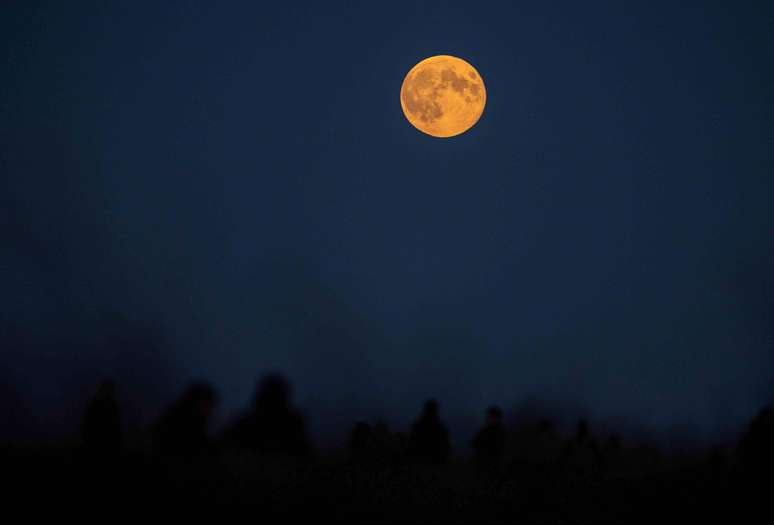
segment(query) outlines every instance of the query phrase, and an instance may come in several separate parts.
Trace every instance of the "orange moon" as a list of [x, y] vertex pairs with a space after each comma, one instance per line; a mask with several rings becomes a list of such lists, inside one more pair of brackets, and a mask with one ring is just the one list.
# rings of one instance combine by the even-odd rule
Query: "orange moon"
[[406, 117], [413, 126], [424, 133], [436, 137], [445, 138], [458, 135], [468, 130], [481, 118], [486, 102], [486, 90], [482, 79], [477, 70], [465, 60], [450, 55], [437, 55], [422, 60], [409, 71], [402, 84], [400, 95], [401, 106]]

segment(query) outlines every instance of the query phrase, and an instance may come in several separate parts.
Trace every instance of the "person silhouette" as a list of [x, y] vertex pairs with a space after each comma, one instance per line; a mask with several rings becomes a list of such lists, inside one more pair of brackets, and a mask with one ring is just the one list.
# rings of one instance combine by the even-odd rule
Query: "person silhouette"
[[439, 417], [439, 403], [434, 399], [430, 399], [425, 403], [423, 412], [420, 417], [412, 426], [410, 440], [410, 455], [418, 462], [431, 465], [440, 465], [447, 462], [451, 453], [448, 430]]
[[587, 419], [580, 419], [578, 423], [575, 437], [565, 448], [563, 457], [565, 465], [569, 467], [571, 472], [580, 475], [587, 475], [597, 470], [600, 466], [602, 457], [596, 441], [591, 434], [589, 430]]
[[753, 418], [739, 443], [738, 448], [740, 462], [746, 473], [752, 478], [762, 480], [764, 476], [770, 476], [774, 468], [774, 408], [768, 404]]
[[558, 460], [561, 450], [561, 440], [556, 431], [554, 423], [550, 419], [543, 418], [538, 423], [535, 438], [535, 446], [532, 452], [535, 457], [535, 461], [543, 468], [550, 467]]
[[212, 452], [213, 446], [209, 436], [209, 424], [217, 399], [217, 395], [213, 387], [206, 383], [195, 383], [186, 390], [182, 397], [170, 406], [157, 423], [154, 430], [154, 435], [157, 447], [162, 454], [170, 456], [183, 456], [187, 457], [206, 454]]
[[121, 408], [116, 398], [116, 390], [115, 383], [111, 380], [104, 380], [99, 386], [96, 394], [84, 412], [81, 428], [83, 442], [87, 453], [91, 456], [102, 458], [118, 455], [121, 449], [122, 435]]
[[271, 374], [264, 377], [258, 384], [252, 408], [235, 423], [226, 433], [226, 441], [239, 448], [264, 453], [286, 455], [299, 458], [307, 458], [313, 454], [311, 443], [308, 439], [302, 415], [292, 406], [292, 389], [287, 380], [280, 374]]
[[492, 406], [487, 410], [484, 425], [476, 434], [473, 439], [472, 444], [475, 460], [480, 466], [487, 467], [493, 467], [498, 465], [502, 460], [505, 452], [506, 436], [506, 432], [503, 422], [503, 414], [501, 409], [496, 406]]
[[367, 459], [374, 450], [374, 433], [371, 425], [362, 421], [356, 423], [351, 432], [348, 446], [351, 458], [356, 461], [361, 461]]
[[401, 436], [392, 433], [386, 421], [380, 419], [376, 421], [372, 428], [372, 441], [377, 461], [383, 465], [393, 465], [399, 463], [405, 455], [404, 442]]
[[606, 441], [600, 450], [600, 455], [604, 469], [609, 474], [619, 474], [622, 464], [624, 456], [624, 449], [622, 437], [617, 433], [611, 433]]

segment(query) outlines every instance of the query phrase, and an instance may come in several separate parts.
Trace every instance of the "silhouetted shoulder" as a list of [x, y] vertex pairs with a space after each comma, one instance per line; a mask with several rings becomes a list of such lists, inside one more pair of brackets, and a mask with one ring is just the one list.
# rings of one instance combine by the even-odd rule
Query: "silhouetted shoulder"
[[183, 395], [167, 409], [154, 427], [154, 438], [157, 449], [165, 455], [174, 456], [188, 456], [205, 454], [213, 451], [213, 444], [209, 435], [209, 425], [217, 398], [214, 388], [206, 383], [195, 383], [189, 387]]

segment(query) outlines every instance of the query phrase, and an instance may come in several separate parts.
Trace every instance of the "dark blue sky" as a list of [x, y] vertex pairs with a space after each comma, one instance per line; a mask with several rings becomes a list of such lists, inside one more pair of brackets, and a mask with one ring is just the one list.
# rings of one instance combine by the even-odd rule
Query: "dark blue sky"
[[[336, 434], [357, 417], [384, 416], [399, 428], [411, 420], [424, 397], [436, 395], [455, 430], [469, 429], [489, 402], [511, 408], [531, 397], [603, 420], [619, 418], [663, 432], [689, 426], [704, 436], [718, 436], [746, 420], [774, 394], [774, 7], [770, 2], [702, 2], [687, 8], [671, 2], [406, 2], [282, 2], [5, 2], [0, 11], [0, 321], [5, 402], [16, 407], [17, 427], [73, 429], [77, 411], [101, 375], [116, 376], [137, 420], [149, 419], [190, 378], [209, 377], [221, 391], [224, 415], [244, 405], [259, 374], [275, 368], [287, 372], [316, 432]], [[421, 134], [404, 120], [398, 98], [402, 78], [417, 61], [434, 54], [455, 54], [477, 67], [487, 85], [488, 103], [481, 121], [465, 135], [441, 141]]]

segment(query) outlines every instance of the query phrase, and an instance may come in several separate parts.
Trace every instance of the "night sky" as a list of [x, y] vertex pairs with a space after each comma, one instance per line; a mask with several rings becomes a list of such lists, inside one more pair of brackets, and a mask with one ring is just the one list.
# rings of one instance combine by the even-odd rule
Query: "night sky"
[[[707, 441], [733, 433], [774, 396], [774, 5], [770, 2], [701, 2], [686, 8], [671, 2], [394, 2], [4, 2], [0, 12], [0, 391], [9, 435], [74, 433], [84, 403], [104, 375], [116, 378], [131, 421], [148, 422], [192, 379], [207, 378], [219, 389], [222, 421], [246, 405], [259, 375], [276, 369], [287, 373], [316, 439], [339, 438], [354, 419], [384, 417], [398, 430], [415, 417], [425, 397], [436, 396], [458, 442], [464, 442], [489, 403], [500, 403], [509, 414], [526, 403], [670, 435], [686, 433]], [[434, 139], [415, 130], [400, 111], [399, 92], [404, 76], [419, 60], [438, 53], [459, 56], [474, 65], [486, 83], [488, 102], [482, 118], [468, 133], [449, 139]]]

